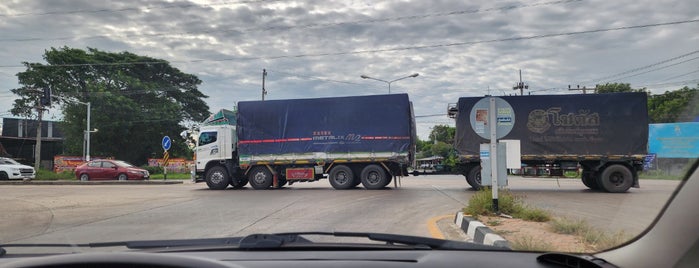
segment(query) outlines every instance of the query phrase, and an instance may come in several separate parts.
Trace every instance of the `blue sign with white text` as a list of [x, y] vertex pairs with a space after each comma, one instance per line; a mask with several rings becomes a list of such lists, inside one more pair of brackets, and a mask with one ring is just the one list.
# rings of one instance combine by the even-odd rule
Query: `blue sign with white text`
[[689, 122], [685, 123], [649, 124], [649, 153], [655, 154], [659, 158], [689, 158], [693, 159], [699, 157], [699, 122]]
[[171, 147], [171, 140], [169, 136], [164, 136], [162, 140], [162, 146], [165, 151], [169, 150]]

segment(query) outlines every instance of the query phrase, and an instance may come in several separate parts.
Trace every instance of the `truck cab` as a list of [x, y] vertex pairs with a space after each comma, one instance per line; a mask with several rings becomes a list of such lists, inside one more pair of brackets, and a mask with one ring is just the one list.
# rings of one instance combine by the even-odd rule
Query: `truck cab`
[[[195, 163], [195, 182], [204, 181], [205, 172], [215, 165], [232, 166], [237, 166], [236, 153], [236, 146], [237, 142], [236, 127], [232, 125], [213, 125], [211, 126], [204, 126], [200, 127], [196, 141], [196, 145], [194, 153]], [[234, 170], [228, 170], [229, 174]]]

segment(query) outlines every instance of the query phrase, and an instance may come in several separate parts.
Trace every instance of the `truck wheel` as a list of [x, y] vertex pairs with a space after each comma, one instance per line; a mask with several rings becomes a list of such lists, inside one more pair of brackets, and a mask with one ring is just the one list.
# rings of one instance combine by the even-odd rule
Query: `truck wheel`
[[599, 190], [600, 188], [597, 182], [597, 177], [594, 171], [583, 171], [581, 176], [583, 184], [587, 187], [593, 190]]
[[373, 164], [367, 166], [362, 170], [360, 178], [363, 186], [367, 189], [380, 189], [385, 187], [388, 183], [388, 177], [385, 170], [381, 167], [377, 165]]
[[267, 167], [261, 166], [253, 168], [250, 172], [248, 176], [248, 180], [250, 184], [253, 188], [257, 190], [266, 189], [272, 185], [273, 181], [273, 175]]
[[213, 190], [221, 190], [226, 189], [230, 182], [230, 178], [228, 176], [228, 172], [224, 167], [220, 166], [214, 166], [208, 170], [205, 176], [205, 180], [208, 187]]
[[633, 177], [632, 173], [626, 166], [618, 164], [614, 164], [607, 167], [603, 170], [601, 174], [597, 179], [597, 184], [603, 189], [608, 192], [615, 193], [626, 192], [632, 186], [633, 182]]
[[469, 185], [475, 190], [479, 190], [482, 188], [481, 181], [481, 167], [479, 166], [475, 166], [477, 167], [474, 167], [470, 170], [466, 179]]
[[354, 175], [351, 169], [344, 165], [338, 165], [333, 167], [330, 172], [328, 177], [333, 188], [338, 189], [348, 189], [354, 187]]

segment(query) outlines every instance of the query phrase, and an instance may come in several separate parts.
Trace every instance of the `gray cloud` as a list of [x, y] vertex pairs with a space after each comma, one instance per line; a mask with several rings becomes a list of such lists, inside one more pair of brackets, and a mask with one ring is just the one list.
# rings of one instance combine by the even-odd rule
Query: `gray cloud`
[[[135, 1], [105, 2], [85, 1], [28, 1], [0, 3], [0, 66], [19, 65], [22, 61], [40, 62], [43, 51], [53, 46], [92, 47], [109, 51], [126, 51], [167, 60], [182, 71], [198, 75], [204, 81], [200, 89], [210, 97], [207, 101], [212, 109], [231, 108], [237, 101], [260, 99], [262, 68], [269, 69], [267, 84], [270, 99], [382, 94], [388, 91], [385, 83], [358, 78], [363, 73], [386, 81], [417, 72], [421, 75], [392, 84], [392, 92], [409, 92], [417, 114], [444, 114], [447, 103], [456, 102], [459, 96], [480, 96], [489, 92], [494, 95], [511, 94], [519, 68], [534, 94], [568, 94], [566, 86], [617, 73], [696, 50], [699, 43], [699, 23], [536, 39], [355, 54], [276, 58], [269, 57], [305, 55], [437, 45], [579, 31], [693, 19], [697, 19], [699, 8], [693, 1], [576, 1], [567, 3], [500, 1], [321, 1], [276, 1], [265, 3], [231, 4], [153, 1]], [[633, 85], [645, 85], [697, 69], [697, 60], [628, 79]], [[22, 68], [0, 68], [0, 114], [10, 108], [13, 97], [8, 90], [18, 86], [15, 75]], [[424, 138], [433, 122], [450, 122], [444, 117], [418, 119], [420, 135]], [[11, 14], [56, 12], [72, 10], [93, 11], [45, 15], [14, 16]], [[14, 41], [6, 40], [31, 38], [54, 39], [68, 36], [65, 40]], [[684, 80], [698, 79], [696, 74], [680, 78]], [[680, 87], [651, 89], [658, 92]]]

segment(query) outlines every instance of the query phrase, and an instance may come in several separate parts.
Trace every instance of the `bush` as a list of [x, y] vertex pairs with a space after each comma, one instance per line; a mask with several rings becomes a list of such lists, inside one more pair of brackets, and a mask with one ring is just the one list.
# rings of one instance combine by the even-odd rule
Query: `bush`
[[[498, 196], [498, 204], [500, 212], [506, 214], [511, 215], [516, 218], [530, 221], [543, 222], [549, 221], [551, 217], [548, 212], [537, 208], [532, 208], [523, 204], [522, 198], [517, 196], [506, 190], [500, 190]], [[495, 215], [492, 203], [492, 193], [489, 188], [485, 188], [473, 195], [469, 201], [468, 206], [463, 209], [464, 213], [477, 217], [480, 215], [487, 216], [491, 216]]]
[[162, 174], [163, 172], [163, 167], [159, 166], [142, 166], [140, 167], [148, 171], [151, 175], [154, 174]]

